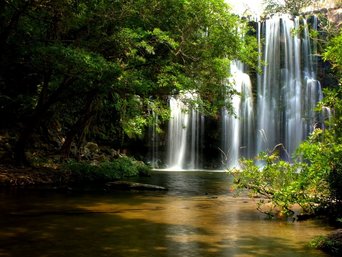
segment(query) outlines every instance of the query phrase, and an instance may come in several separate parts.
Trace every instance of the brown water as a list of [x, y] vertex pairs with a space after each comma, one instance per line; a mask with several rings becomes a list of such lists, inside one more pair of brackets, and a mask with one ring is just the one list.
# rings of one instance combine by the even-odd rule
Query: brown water
[[85, 256], [97, 257], [106, 256], [136, 256], [205, 257], [209, 256], [260, 257], [276, 256], [307, 257], [325, 257], [322, 252], [308, 248], [307, 244], [314, 236], [327, 234], [331, 228], [313, 221], [293, 222], [267, 220], [264, 216], [255, 210], [255, 201], [247, 198], [234, 198], [229, 191], [231, 180], [226, 173], [210, 172], [170, 172], [160, 171], [154, 176], [143, 181], [169, 187], [169, 192], [86, 192], [59, 192], [42, 190], [28, 191], [0, 191], [0, 256], [42, 257]]

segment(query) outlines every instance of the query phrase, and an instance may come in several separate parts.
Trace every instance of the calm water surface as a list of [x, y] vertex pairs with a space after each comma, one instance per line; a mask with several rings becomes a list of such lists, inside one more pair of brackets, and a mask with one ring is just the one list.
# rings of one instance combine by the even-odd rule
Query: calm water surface
[[42, 190], [28, 191], [0, 191], [0, 256], [43, 257], [83, 256], [98, 257], [106, 256], [125, 257], [159, 256], [182, 257], [190, 256], [199, 257], [249, 257], [253, 256], [262, 257], [274, 256], [279, 257], [326, 257], [322, 252], [308, 248], [307, 244], [314, 236], [326, 234], [332, 229], [313, 221], [297, 222], [275, 221], [268, 220], [257, 211], [254, 200], [246, 198], [234, 198], [229, 189], [232, 181], [225, 172], [184, 172], [156, 171], [156, 175], [151, 178], [146, 178], [141, 181], [169, 187], [169, 192], [104, 192], [58, 192]]

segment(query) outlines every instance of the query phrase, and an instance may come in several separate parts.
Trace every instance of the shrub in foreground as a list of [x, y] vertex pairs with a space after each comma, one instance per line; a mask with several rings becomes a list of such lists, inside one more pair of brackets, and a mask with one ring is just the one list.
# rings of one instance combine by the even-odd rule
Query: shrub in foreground
[[[326, 181], [319, 177], [319, 174], [311, 172], [306, 163], [300, 162], [290, 163], [279, 159], [278, 154], [270, 154], [263, 153], [258, 156], [258, 165], [252, 160], [241, 160], [241, 170], [232, 169], [228, 171], [234, 176], [234, 188], [238, 194], [243, 190], [247, 190], [252, 197], [259, 197], [258, 206], [259, 210], [271, 216], [280, 215], [290, 216], [295, 214], [295, 210], [301, 207], [302, 212], [306, 214], [313, 214], [320, 205], [328, 200], [329, 194], [328, 185]], [[259, 165], [262, 161], [262, 166]]]
[[151, 168], [143, 162], [138, 161], [133, 158], [125, 156], [123, 156], [116, 159], [110, 161], [106, 161], [99, 163], [93, 163], [86, 161], [70, 161], [63, 165], [63, 169], [70, 181], [78, 183], [87, 182], [103, 182], [117, 180], [129, 177], [138, 176], [147, 176], [151, 173]]
[[272, 215], [276, 208], [281, 214], [294, 214], [294, 207], [301, 206], [304, 213], [315, 214], [318, 212], [336, 220], [340, 217], [342, 209], [342, 100], [342, 88], [335, 90], [326, 90], [324, 99], [319, 105], [317, 110], [329, 109], [331, 114], [324, 124], [315, 129], [307, 140], [301, 143], [292, 159], [292, 162], [286, 162], [280, 159], [277, 152], [271, 153], [262, 153], [259, 157], [259, 162], [263, 165], [258, 165], [252, 160], [241, 160], [241, 171], [230, 170], [235, 179], [236, 189], [247, 189], [252, 193], [262, 197], [258, 206], [266, 206], [271, 207], [266, 212]]

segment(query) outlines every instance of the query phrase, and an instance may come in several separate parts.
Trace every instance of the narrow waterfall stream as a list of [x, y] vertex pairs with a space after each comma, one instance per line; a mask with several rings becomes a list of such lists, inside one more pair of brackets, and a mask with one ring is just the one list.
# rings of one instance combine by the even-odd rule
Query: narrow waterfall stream
[[254, 130], [254, 110], [251, 79], [248, 74], [244, 72], [244, 64], [238, 61], [233, 61], [231, 64], [230, 71], [232, 75], [230, 83], [239, 94], [234, 96], [231, 100], [231, 103], [233, 107], [234, 114], [230, 114], [225, 108], [222, 112], [222, 148], [225, 160], [225, 167], [239, 167], [238, 161], [242, 157], [252, 158], [254, 154], [253, 138]]
[[204, 125], [203, 116], [198, 113], [198, 111], [190, 109], [187, 105], [183, 103], [184, 98], [193, 98], [197, 96], [188, 92], [178, 98], [171, 97], [169, 101], [171, 113], [171, 117], [168, 128], [168, 146], [167, 150], [168, 154], [167, 164], [167, 168], [172, 170], [195, 169], [199, 167], [200, 163], [200, 147]]

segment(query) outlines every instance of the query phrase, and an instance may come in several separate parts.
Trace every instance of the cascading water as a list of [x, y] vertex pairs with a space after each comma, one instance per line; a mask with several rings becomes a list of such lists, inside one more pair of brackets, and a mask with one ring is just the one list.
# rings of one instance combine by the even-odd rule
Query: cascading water
[[149, 129], [149, 137], [151, 146], [150, 147], [150, 155], [149, 157], [152, 168], [158, 168], [159, 166], [160, 159], [159, 154], [159, 135], [157, 131], [157, 124], [159, 123], [158, 119], [159, 119], [155, 112], [152, 109], [150, 112], [150, 116], [151, 114], [153, 118], [153, 124]]
[[204, 125], [204, 117], [195, 110], [190, 109], [187, 105], [182, 102], [184, 98], [192, 99], [197, 96], [190, 93], [187, 93], [178, 97], [180, 98], [171, 97], [169, 102], [171, 113], [171, 118], [169, 122], [168, 129], [167, 168], [173, 170], [194, 169], [198, 169], [200, 166], [200, 143], [202, 136]]
[[223, 108], [222, 115], [222, 148], [224, 160], [224, 167], [238, 167], [239, 165], [238, 161], [242, 156], [249, 158], [253, 157], [254, 153], [253, 138], [254, 140], [254, 120], [253, 105], [252, 84], [249, 75], [244, 72], [244, 65], [238, 61], [232, 61], [230, 68], [230, 72], [232, 76], [231, 80], [229, 84], [240, 94], [238, 95], [234, 95], [231, 100], [227, 99], [227, 101], [231, 101], [233, 109], [235, 115], [229, 114], [227, 110]]
[[258, 103], [257, 118], [257, 152], [272, 150], [277, 144], [282, 144], [289, 153], [293, 152], [302, 140], [304, 140], [314, 128], [315, 118], [314, 107], [321, 98], [321, 90], [319, 82], [317, 81], [313, 65], [311, 48], [306, 21], [302, 19], [303, 35], [301, 36], [295, 31], [300, 31], [300, 24], [301, 20], [297, 18], [292, 19], [285, 15], [281, 16], [276, 16], [266, 21], [260, 26], [258, 38], [263, 34], [265, 39], [265, 45], [263, 51], [263, 61], [265, 64], [262, 74], [258, 77], [257, 99]]
[[[235, 90], [240, 94], [230, 99], [235, 113], [237, 117], [230, 115], [223, 109], [222, 114], [222, 133], [221, 144], [217, 144], [216, 148], [221, 148], [225, 160], [224, 167], [238, 167], [238, 161], [240, 157], [252, 158], [258, 153], [264, 151], [272, 151], [276, 146], [281, 145], [287, 150], [281, 152], [283, 158], [290, 160], [290, 155], [324, 117], [329, 114], [327, 109], [326, 114], [318, 115], [313, 109], [322, 97], [321, 86], [316, 77], [316, 70], [317, 60], [311, 49], [317, 48], [311, 42], [309, 35], [307, 20], [300, 18], [292, 18], [286, 15], [279, 15], [258, 23], [259, 63], [262, 71], [256, 78], [257, 82], [253, 89], [249, 77], [244, 71], [243, 64], [237, 61], [232, 62], [231, 69]], [[171, 118], [168, 128], [167, 157], [166, 165], [167, 169], [198, 169], [202, 168], [200, 161], [201, 149], [207, 149], [203, 142], [208, 142], [208, 137], [203, 140], [204, 122], [204, 117], [195, 111], [190, 109], [183, 103], [182, 99], [194, 97], [191, 93], [187, 93], [178, 98], [170, 97]], [[314, 17], [311, 25], [313, 29], [317, 28], [317, 21]], [[215, 130], [208, 134], [213, 136]], [[253, 98], [256, 103], [253, 108]], [[208, 149], [214, 149], [212, 144]]]

